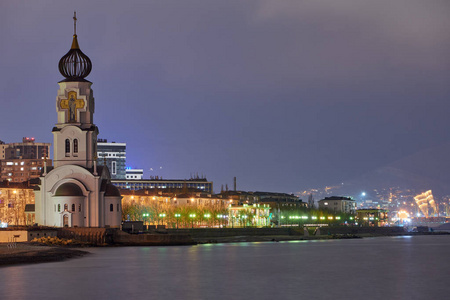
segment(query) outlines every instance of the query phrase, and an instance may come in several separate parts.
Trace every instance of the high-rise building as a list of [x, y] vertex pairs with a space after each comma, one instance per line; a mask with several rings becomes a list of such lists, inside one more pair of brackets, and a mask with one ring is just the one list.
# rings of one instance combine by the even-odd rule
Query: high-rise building
[[98, 139], [97, 146], [97, 150], [98, 163], [101, 167], [105, 165], [109, 168], [111, 175], [111, 179], [126, 179], [126, 143], [109, 142], [105, 139]]
[[126, 171], [126, 179], [131, 179], [138, 180], [143, 179], [143, 175], [144, 175], [143, 169], [137, 169], [127, 168]]
[[24, 137], [22, 143], [10, 143], [6, 144], [0, 141], [0, 181], [6, 180], [12, 182], [23, 182], [33, 178], [38, 178], [44, 165], [45, 161], [49, 167], [52, 161], [48, 159], [49, 153], [50, 143], [36, 143], [34, 138]]
[[[85, 79], [91, 71], [92, 65], [90, 59], [80, 50], [75, 30], [71, 48], [67, 54], [63, 56], [59, 62], [59, 71], [66, 78], [59, 82], [59, 88], [56, 99], [57, 121], [52, 131], [54, 138], [54, 168], [45, 167], [40, 178], [40, 183], [35, 192], [35, 221], [40, 225], [60, 227], [119, 227], [121, 223], [121, 195], [117, 188], [111, 184], [109, 172], [106, 167], [97, 166], [97, 138], [99, 131], [93, 121], [95, 104], [91, 87], [92, 83]], [[76, 31], [76, 17], [74, 16], [74, 28]]]

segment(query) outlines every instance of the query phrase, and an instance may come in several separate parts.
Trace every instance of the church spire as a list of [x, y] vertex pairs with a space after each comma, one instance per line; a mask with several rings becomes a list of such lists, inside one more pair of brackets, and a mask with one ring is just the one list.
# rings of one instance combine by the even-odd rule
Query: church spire
[[76, 26], [76, 22], [77, 20], [76, 15], [76, 11], [74, 11], [74, 18], [73, 16], [74, 24], [74, 31], [73, 40], [72, 44], [71, 49], [79, 49], [78, 40], [77, 42]]

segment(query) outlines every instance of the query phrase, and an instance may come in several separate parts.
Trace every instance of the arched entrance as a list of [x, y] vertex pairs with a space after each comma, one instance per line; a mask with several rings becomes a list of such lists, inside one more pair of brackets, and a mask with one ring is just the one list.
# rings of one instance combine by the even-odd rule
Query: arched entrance
[[69, 218], [67, 214], [63, 215], [63, 227], [69, 227]]

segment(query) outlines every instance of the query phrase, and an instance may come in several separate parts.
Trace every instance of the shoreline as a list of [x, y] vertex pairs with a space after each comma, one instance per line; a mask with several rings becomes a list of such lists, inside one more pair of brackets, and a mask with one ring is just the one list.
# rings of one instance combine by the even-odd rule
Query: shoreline
[[6, 244], [0, 244], [0, 268], [9, 266], [25, 264], [32, 264], [48, 262], [55, 262], [62, 261], [73, 258], [82, 257], [85, 255], [90, 254], [89, 252], [71, 248], [54, 246], [49, 246], [33, 245], [29, 243], [17, 243], [17, 248], [8, 248]]

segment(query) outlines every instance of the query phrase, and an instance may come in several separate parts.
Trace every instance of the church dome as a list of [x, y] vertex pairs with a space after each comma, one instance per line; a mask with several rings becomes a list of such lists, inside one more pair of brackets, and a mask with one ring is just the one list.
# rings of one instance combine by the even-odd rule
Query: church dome
[[83, 196], [83, 193], [80, 187], [77, 185], [73, 183], [65, 183], [58, 187], [55, 193], [55, 196]]
[[105, 197], [106, 196], [121, 196], [120, 192], [119, 191], [116, 186], [110, 183], [106, 185]]
[[84, 78], [88, 76], [92, 69], [92, 64], [90, 58], [81, 51], [79, 47], [76, 34], [74, 34], [71, 49], [60, 59], [58, 67], [61, 74], [66, 78], [64, 81], [84, 81]]

